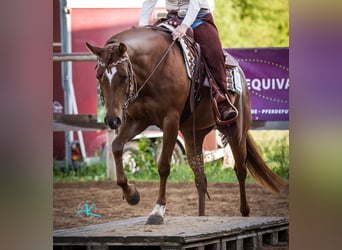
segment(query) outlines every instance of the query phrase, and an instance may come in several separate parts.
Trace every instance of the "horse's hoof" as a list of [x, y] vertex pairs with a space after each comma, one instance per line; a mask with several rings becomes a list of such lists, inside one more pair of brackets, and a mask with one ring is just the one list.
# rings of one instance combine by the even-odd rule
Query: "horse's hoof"
[[139, 191], [135, 188], [134, 195], [129, 200], [127, 199], [128, 204], [131, 205], [137, 205], [140, 201], [140, 195]]
[[164, 218], [162, 216], [158, 215], [150, 215], [148, 218], [147, 222], [146, 223], [146, 224], [153, 225], [158, 225], [163, 224]]

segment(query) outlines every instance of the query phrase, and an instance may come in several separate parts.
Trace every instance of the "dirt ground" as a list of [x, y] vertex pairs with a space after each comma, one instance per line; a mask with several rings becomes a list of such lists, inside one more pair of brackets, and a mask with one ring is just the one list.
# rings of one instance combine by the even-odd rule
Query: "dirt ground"
[[[152, 211], [158, 194], [159, 186], [159, 182], [130, 182], [136, 184], [141, 196], [139, 205], [133, 206], [128, 205], [126, 201], [122, 199], [122, 191], [114, 181], [99, 181], [92, 182], [54, 183], [53, 198], [53, 225], [54, 229], [67, 228], [105, 222], [140, 216], [146, 216]], [[288, 186], [281, 194], [273, 194], [266, 191], [258, 185], [247, 183], [246, 186], [247, 196], [251, 211], [249, 216], [289, 216], [289, 211]], [[237, 183], [208, 183], [208, 189], [211, 199], [206, 198], [206, 216], [241, 216], [239, 209], [239, 188]], [[197, 198], [197, 192], [194, 184], [189, 182], [181, 183], [169, 182], [167, 185], [167, 201], [166, 216], [196, 216], [198, 211]], [[102, 217], [92, 216], [76, 216], [77, 212], [84, 207], [84, 203], [95, 204], [91, 209], [91, 213], [100, 214]], [[278, 248], [264, 248], [267, 249], [288, 249], [288, 244], [281, 243]]]

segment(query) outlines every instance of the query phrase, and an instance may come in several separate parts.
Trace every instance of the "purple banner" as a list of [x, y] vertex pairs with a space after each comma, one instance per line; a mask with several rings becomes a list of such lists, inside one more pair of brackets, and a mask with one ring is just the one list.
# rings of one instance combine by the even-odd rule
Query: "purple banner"
[[237, 59], [246, 76], [249, 89], [251, 94], [251, 107], [253, 120], [274, 121], [289, 121], [289, 48], [258, 48], [256, 49], [224, 49]]

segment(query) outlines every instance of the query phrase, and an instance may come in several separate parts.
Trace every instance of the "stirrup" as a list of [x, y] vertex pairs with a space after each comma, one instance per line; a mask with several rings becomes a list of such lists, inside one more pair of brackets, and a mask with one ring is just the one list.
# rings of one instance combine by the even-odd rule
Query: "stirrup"
[[222, 116], [222, 120], [224, 121], [234, 119], [236, 117], [237, 119], [237, 112], [232, 108], [229, 110], [227, 110], [223, 112]]
[[[231, 101], [229, 97], [228, 93], [223, 94], [225, 95], [227, 101], [231, 107], [231, 110], [225, 111], [224, 113], [228, 112], [229, 113], [233, 113], [234, 111], [235, 115], [229, 119], [224, 119], [224, 114], [222, 114], [222, 116], [223, 120], [229, 122], [227, 121], [232, 122], [236, 120], [238, 116], [238, 111], [237, 109]], [[229, 115], [228, 113], [227, 116]]]

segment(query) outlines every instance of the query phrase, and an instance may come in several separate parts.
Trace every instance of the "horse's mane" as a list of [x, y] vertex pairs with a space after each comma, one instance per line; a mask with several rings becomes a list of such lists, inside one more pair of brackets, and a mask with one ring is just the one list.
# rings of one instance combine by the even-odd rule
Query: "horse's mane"
[[[123, 43], [131, 50], [136, 51], [134, 52], [140, 51], [142, 52], [157, 48], [165, 47], [171, 43], [170, 35], [165, 32], [163, 32], [153, 29], [151, 26], [147, 27], [141, 27], [133, 26], [130, 28], [122, 31], [114, 35], [107, 40], [105, 44], [105, 47], [112, 44], [119, 43]], [[159, 37], [161, 39], [155, 39]]]

